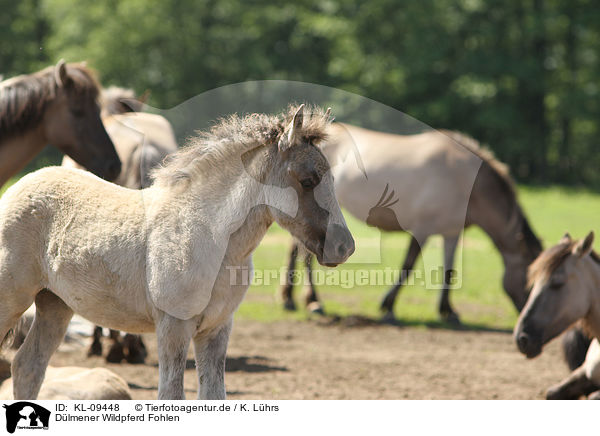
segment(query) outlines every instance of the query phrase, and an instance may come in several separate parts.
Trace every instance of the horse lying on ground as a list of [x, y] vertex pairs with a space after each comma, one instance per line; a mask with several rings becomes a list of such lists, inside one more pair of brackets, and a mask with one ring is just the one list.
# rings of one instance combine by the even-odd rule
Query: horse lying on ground
[[[452, 131], [435, 131], [412, 135], [397, 135], [373, 131], [335, 122], [328, 130], [328, 137], [322, 148], [324, 153], [333, 166], [336, 191], [340, 204], [357, 218], [384, 231], [409, 231], [412, 237], [397, 283], [387, 292], [381, 304], [385, 320], [394, 320], [394, 304], [401, 288], [407, 280], [423, 246], [431, 235], [440, 234], [444, 237], [444, 275], [438, 310], [442, 319], [451, 322], [459, 322], [459, 318], [450, 301], [450, 294], [455, 252], [460, 235], [465, 227], [476, 225], [489, 235], [502, 257], [505, 269], [502, 285], [519, 312], [527, 299], [526, 277], [527, 268], [540, 252], [542, 248], [517, 200], [517, 194], [507, 168], [471, 138]], [[281, 292], [286, 310], [295, 310], [292, 295], [294, 271], [298, 249], [294, 246], [291, 251], [288, 280]], [[309, 282], [306, 303], [314, 311], [323, 311], [311, 279], [311, 256], [305, 259]], [[359, 154], [360, 164], [350, 157], [354, 152]]]
[[594, 398], [600, 400], [600, 345], [595, 338], [591, 343], [583, 364], [572, 372], [570, 376], [557, 385], [550, 387], [547, 392], [547, 399], [575, 399], [595, 393]]
[[[588, 334], [597, 340], [600, 336], [600, 258], [592, 249], [594, 235], [591, 231], [584, 240], [574, 241], [567, 233], [558, 244], [544, 251], [529, 268], [529, 281], [533, 289], [514, 329], [514, 336], [519, 350], [529, 358], [534, 358], [541, 353], [544, 345], [580, 320]], [[588, 351], [588, 357], [582, 366], [574, 371], [569, 378], [547, 391], [547, 398], [552, 399], [578, 398], [598, 386], [600, 369], [598, 365], [598, 343]]]
[[[153, 114], [135, 112], [142, 109], [143, 103], [135, 98], [133, 90], [115, 87], [111, 87], [102, 91], [101, 97], [103, 122], [122, 163], [121, 172], [113, 182], [122, 186], [133, 189], [142, 189], [151, 185], [150, 172], [161, 164], [167, 155], [177, 150], [177, 144], [171, 124], [162, 116]], [[112, 344], [106, 358], [107, 362], [118, 363], [125, 358], [128, 363], [144, 363], [147, 352], [141, 336], [128, 334], [122, 339], [120, 332], [111, 329], [110, 334]], [[90, 347], [89, 355], [102, 355], [102, 327], [98, 326], [93, 331], [93, 341]], [[68, 167], [86, 169], [65, 155], [62, 165]]]
[[81, 64], [66, 64], [61, 60], [56, 66], [52, 66], [33, 74], [14, 77], [0, 83], [0, 186], [17, 173], [49, 143], [81, 164], [97, 175], [108, 180], [113, 180], [120, 171], [121, 165], [112, 143], [101, 121], [98, 100], [100, 86], [91, 71]]
[[272, 223], [276, 222], [305, 244], [322, 265], [335, 266], [347, 260], [354, 250], [354, 242], [337, 203], [329, 163], [316, 145], [325, 137], [330, 114], [316, 110], [305, 117], [302, 105], [281, 116], [254, 115], [229, 117], [192, 141], [188, 147], [173, 154], [167, 164], [154, 172], [154, 183], [145, 190], [133, 190], [114, 185], [82, 170], [51, 166], [27, 175], [6, 191], [0, 202], [0, 335], [4, 337], [25, 310], [35, 301], [36, 318], [12, 364], [14, 398], [34, 399], [39, 391], [48, 361], [60, 343], [74, 311], [96, 324], [136, 333], [157, 331], [159, 368], [158, 399], [184, 399], [183, 378], [189, 341], [194, 340], [199, 399], [225, 399], [224, 370], [225, 356], [234, 313], [248, 289], [249, 278], [239, 276], [252, 269], [251, 255]]
[[[59, 367], [48, 367], [38, 396], [39, 400], [131, 400], [131, 395], [128, 385], [120, 376], [105, 368]], [[12, 379], [7, 378], [0, 387], [0, 400], [13, 400], [13, 394]]]

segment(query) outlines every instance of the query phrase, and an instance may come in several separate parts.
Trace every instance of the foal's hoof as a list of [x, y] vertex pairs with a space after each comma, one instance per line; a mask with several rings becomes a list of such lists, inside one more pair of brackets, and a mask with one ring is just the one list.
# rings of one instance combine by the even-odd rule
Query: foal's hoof
[[292, 300], [284, 300], [284, 310], [289, 311], [296, 311], [297, 309], [294, 301]]
[[106, 357], [106, 361], [110, 363], [120, 363], [124, 358], [125, 357], [122, 344], [117, 344], [115, 343], [111, 348], [108, 353]]
[[322, 306], [319, 302], [314, 301], [306, 305], [308, 311], [311, 313], [321, 315], [326, 315]]

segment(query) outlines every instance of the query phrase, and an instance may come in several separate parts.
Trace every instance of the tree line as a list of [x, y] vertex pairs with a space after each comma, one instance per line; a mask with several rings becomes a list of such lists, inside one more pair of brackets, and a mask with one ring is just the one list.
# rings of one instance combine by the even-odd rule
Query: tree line
[[164, 109], [219, 86], [251, 80], [280, 79], [316, 83], [359, 94], [398, 109], [435, 128], [446, 128], [466, 132], [491, 148], [509, 166], [517, 180], [527, 183], [558, 183], [600, 188], [600, 154], [597, 149], [600, 129], [600, 9], [594, 0], [414, 0], [402, 2], [395, 0], [300, 0], [278, 4], [264, 0], [108, 0], [101, 2], [86, 0], [0, 0], [0, 73], [6, 77], [35, 71], [62, 58], [71, 61], [85, 60], [98, 71], [103, 84], [132, 87], [139, 93], [151, 89], [150, 105]]

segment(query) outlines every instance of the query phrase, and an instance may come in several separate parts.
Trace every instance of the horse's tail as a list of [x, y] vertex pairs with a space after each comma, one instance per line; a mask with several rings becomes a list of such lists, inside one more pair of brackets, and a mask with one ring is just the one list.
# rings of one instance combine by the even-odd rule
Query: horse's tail
[[5, 336], [0, 342], [0, 350], [7, 346], [14, 349], [18, 349], [22, 345], [27, 334], [33, 322], [33, 317], [24, 315], [19, 318], [19, 319], [14, 327], [13, 327], [7, 332]]
[[591, 340], [581, 327], [574, 327], [567, 331], [564, 335], [562, 340], [563, 356], [571, 371], [575, 370], [584, 363], [589, 345], [590, 347]]

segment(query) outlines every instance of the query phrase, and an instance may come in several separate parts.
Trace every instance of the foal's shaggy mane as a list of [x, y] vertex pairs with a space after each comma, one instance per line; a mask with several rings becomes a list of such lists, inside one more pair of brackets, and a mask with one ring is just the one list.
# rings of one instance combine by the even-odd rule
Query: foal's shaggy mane
[[[577, 240], [570, 240], [566, 241], [562, 241], [558, 244], [542, 252], [536, 260], [529, 266], [528, 273], [528, 287], [532, 287], [535, 282], [539, 279], [543, 280], [547, 280], [551, 275], [572, 253], [573, 249], [578, 242]], [[591, 251], [590, 255], [595, 262], [600, 263], [600, 257], [595, 251]]]
[[[58, 88], [55, 78], [55, 66], [50, 66], [38, 72], [28, 75], [23, 75], [8, 79], [0, 83], [0, 137], [4, 138], [10, 136], [24, 133], [28, 130], [36, 127], [42, 119], [47, 106], [56, 96]], [[82, 64], [67, 64], [67, 72], [72, 84], [68, 91], [80, 99], [97, 98], [100, 90], [100, 86], [93, 72]]]
[[[251, 114], [241, 117], [236, 114], [218, 120], [210, 130], [198, 132], [196, 136], [189, 139], [187, 145], [168, 157], [163, 165], [152, 172], [151, 176], [157, 184], [166, 185], [175, 185], [218, 170], [223, 161], [240, 156], [244, 153], [258, 147], [271, 145], [277, 142], [292, 119], [299, 106], [289, 106], [287, 111], [279, 115]], [[327, 137], [326, 130], [330, 121], [325, 112], [320, 107], [304, 107], [303, 125], [296, 137], [298, 140], [316, 145]]]

